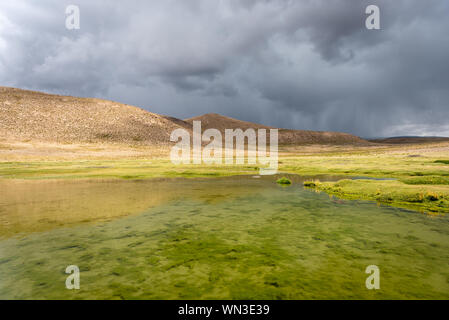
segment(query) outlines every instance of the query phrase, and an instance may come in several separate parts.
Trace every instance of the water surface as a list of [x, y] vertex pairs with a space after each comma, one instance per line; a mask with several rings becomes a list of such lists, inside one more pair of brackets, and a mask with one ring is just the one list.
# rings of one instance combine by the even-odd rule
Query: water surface
[[[449, 298], [449, 220], [444, 217], [431, 217], [413, 211], [383, 206], [364, 201], [345, 201], [302, 188], [302, 178], [292, 177], [294, 184], [289, 187], [277, 186], [275, 176], [208, 179], [169, 179], [145, 181], [2, 181], [0, 200], [0, 299], [301, 299], [368, 299]], [[381, 270], [381, 289], [374, 291], [365, 288], [365, 267], [376, 264]], [[81, 270], [81, 290], [65, 289], [65, 267], [77, 264]]]

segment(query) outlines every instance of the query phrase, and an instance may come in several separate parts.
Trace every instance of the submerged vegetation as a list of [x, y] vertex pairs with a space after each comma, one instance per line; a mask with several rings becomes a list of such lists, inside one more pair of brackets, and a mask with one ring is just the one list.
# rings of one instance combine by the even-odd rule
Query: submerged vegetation
[[[256, 179], [241, 177], [210, 179], [160, 179], [152, 181], [78, 181], [8, 181], [4, 183], [30, 186], [25, 190], [8, 190], [8, 199], [17, 194], [31, 198], [18, 210], [9, 205], [4, 208], [13, 215], [17, 212], [34, 216], [35, 220], [27, 226], [21, 225], [26, 219], [16, 220], [21, 235], [0, 240], [0, 299], [282, 299], [449, 299], [449, 269], [449, 222], [446, 217], [429, 217], [406, 210], [376, 205], [365, 201], [340, 201], [321, 193], [304, 190], [298, 177], [288, 176], [294, 183], [291, 187], [279, 189], [270, 175]], [[119, 219], [109, 219], [94, 223], [66, 224], [68, 215], [75, 219], [78, 211], [86, 212], [85, 206], [90, 206], [92, 212], [129, 211], [137, 212]], [[365, 268], [372, 264], [380, 266], [382, 274], [381, 290], [367, 290]], [[67, 264], [77, 264], [81, 271], [81, 290], [67, 290], [65, 286]], [[61, 213], [60, 220], [37, 233], [33, 226], [45, 224], [38, 217], [51, 220], [50, 210]], [[39, 215], [37, 209], [49, 215]]]

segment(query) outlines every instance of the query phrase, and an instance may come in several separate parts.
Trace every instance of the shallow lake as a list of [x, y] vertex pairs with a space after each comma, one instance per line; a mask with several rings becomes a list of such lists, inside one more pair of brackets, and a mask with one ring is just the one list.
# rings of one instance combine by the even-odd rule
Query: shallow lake
[[[449, 218], [433, 217], [412, 211], [384, 206], [365, 201], [345, 201], [303, 188], [301, 177], [290, 176], [294, 184], [285, 188], [276, 184], [276, 176], [242, 176], [213, 179], [166, 179], [139, 181], [0, 181], [0, 299], [294, 299], [366, 299], [449, 298]], [[80, 266], [80, 290], [66, 290], [66, 267], [70, 265]], [[374, 264], [380, 268], [380, 290], [367, 290], [365, 268]], [[320, 177], [331, 180], [339, 177]]]

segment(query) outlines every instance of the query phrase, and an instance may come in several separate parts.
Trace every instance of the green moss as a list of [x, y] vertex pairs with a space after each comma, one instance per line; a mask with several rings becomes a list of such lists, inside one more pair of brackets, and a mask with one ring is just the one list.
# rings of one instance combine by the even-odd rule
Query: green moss
[[281, 185], [291, 185], [292, 183], [293, 182], [289, 179], [285, 177], [281, 177], [283, 178], [278, 179], [276, 182]]
[[430, 186], [425, 189], [421, 186], [417, 185], [407, 185], [399, 181], [369, 180], [352, 180], [347, 179], [336, 182], [324, 182], [315, 186], [316, 189], [346, 199], [360, 199], [373, 200], [378, 202], [400, 207], [408, 208], [434, 214], [436, 213], [441, 214], [449, 213], [449, 187], [445, 186]]
[[406, 178], [399, 180], [406, 184], [413, 185], [428, 185], [426, 184], [433, 185], [449, 185], [449, 179], [448, 177], [436, 176], [427, 176], [423, 177], [414, 177]]
[[310, 187], [312, 188], [317, 186], [318, 183], [319, 185], [319, 181], [306, 181], [303, 183], [305, 187]]
[[434, 163], [436, 163], [449, 164], [449, 160], [438, 160], [434, 161]]

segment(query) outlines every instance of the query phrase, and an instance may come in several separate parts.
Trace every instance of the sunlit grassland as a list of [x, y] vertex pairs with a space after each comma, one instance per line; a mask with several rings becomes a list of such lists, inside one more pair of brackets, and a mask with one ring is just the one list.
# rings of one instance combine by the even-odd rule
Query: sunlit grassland
[[336, 182], [316, 182], [309, 187], [346, 199], [360, 199], [371, 200], [400, 207], [415, 209], [423, 212], [439, 214], [449, 212], [449, 167], [447, 159], [449, 159], [449, 148], [444, 144], [443, 147], [436, 147], [426, 148], [418, 146], [387, 149], [377, 150], [366, 150], [350, 153], [337, 153], [322, 155], [296, 156], [288, 156], [281, 160], [283, 170], [303, 175], [320, 174], [327, 174], [346, 175], [350, 177], [357, 177], [357, 180], [347, 179]]
[[[312, 146], [281, 148], [279, 159], [279, 171], [307, 176], [334, 175], [363, 178], [395, 179], [395, 181], [383, 180], [348, 180], [315, 184], [317, 189], [344, 198], [373, 200], [397, 206], [408, 207], [427, 212], [440, 213], [449, 212], [449, 145], [445, 143], [424, 145], [364, 147], [338, 147]], [[234, 165], [199, 165], [191, 164], [173, 165], [166, 155], [159, 154], [154, 158], [139, 149], [141, 155], [122, 160], [119, 156], [109, 159], [89, 157], [89, 160], [81, 159], [66, 160], [57, 159], [10, 161], [0, 162], [0, 179], [124, 179], [133, 180], [163, 177], [212, 177], [253, 174], [259, 174], [259, 166], [251, 164]]]
[[357, 180], [347, 180], [341, 180], [337, 182], [316, 182], [314, 188], [345, 199], [357, 199], [374, 200], [383, 204], [389, 204], [395, 206], [413, 209], [430, 214], [449, 213], [449, 185], [408, 185], [400, 181]]
[[0, 163], [0, 178], [13, 179], [123, 179], [145, 179], [163, 177], [191, 177], [226, 176], [253, 173], [259, 168], [253, 165], [244, 165], [240, 166], [234, 165], [224, 166], [213, 165], [209, 166], [203, 165], [173, 165], [168, 159], [158, 159], [156, 160], [99, 160], [77, 161], [56, 161], [34, 162], [6, 162]]

